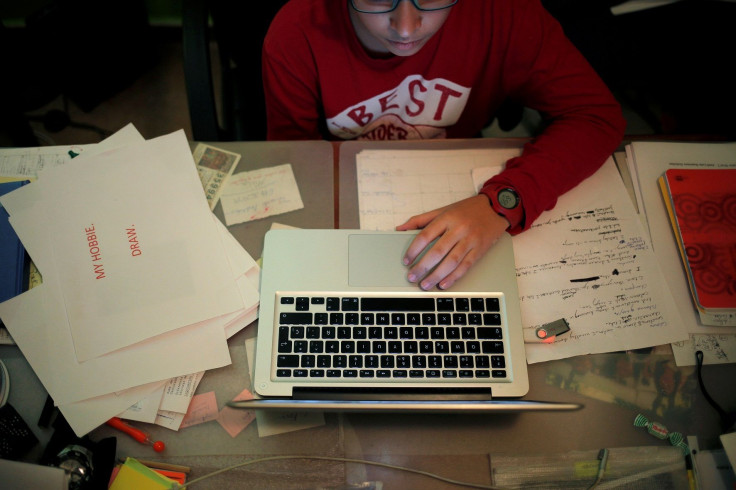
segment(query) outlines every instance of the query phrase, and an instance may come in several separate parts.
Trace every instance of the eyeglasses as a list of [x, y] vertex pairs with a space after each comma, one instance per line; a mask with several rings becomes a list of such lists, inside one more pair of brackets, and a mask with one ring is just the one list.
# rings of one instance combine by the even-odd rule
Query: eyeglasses
[[[401, 0], [350, 0], [352, 8], [361, 13], [373, 13], [377, 14], [390, 12], [396, 9]], [[456, 4], [458, 0], [411, 0], [412, 4], [420, 11], [434, 11], [448, 8]]]

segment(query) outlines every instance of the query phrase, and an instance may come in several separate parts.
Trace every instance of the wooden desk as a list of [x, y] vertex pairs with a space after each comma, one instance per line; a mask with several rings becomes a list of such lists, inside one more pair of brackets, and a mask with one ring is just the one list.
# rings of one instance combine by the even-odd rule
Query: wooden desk
[[[604, 401], [560, 388], [560, 373], [588, 372], [593, 378], [605, 370], [625, 377], [632, 366], [664, 366], [671, 356], [652, 357], [645, 353], [615, 353], [530, 365], [530, 393], [524, 398], [582, 403], [585, 407], [578, 412], [530, 413], [518, 415], [326, 414], [324, 426], [259, 439], [255, 422], [233, 439], [214, 421], [175, 432], [157, 426], [143, 425], [153, 438], [165, 441], [168, 449], [161, 455], [104, 425], [89, 435], [94, 440], [109, 436], [118, 436], [118, 455], [163, 460], [193, 467], [192, 478], [250, 458], [275, 455], [305, 455], [370, 459], [435, 472], [450, 478], [489, 484], [492, 459], [498, 455], [555, 454], [578, 450], [596, 451], [602, 447], [667, 446], [667, 442], [655, 439], [643, 429], [632, 426], [639, 409], [614, 403], [610, 387], [599, 386], [598, 394], [611, 395], [611, 401]], [[254, 258], [260, 257], [263, 235], [273, 221], [305, 228], [333, 228], [337, 215], [340, 228], [358, 227], [354, 156], [366, 143], [291, 142], [287, 143], [217, 143], [223, 148], [243, 154], [236, 172], [291, 162], [305, 206], [304, 210], [230, 227], [231, 232]], [[191, 488], [302, 488], [381, 480], [390, 488], [447, 488], [445, 484], [420, 476], [361, 465], [320, 461], [292, 460], [271, 462], [226, 473]], [[720, 431], [716, 412], [705, 401], [696, 385], [688, 385], [682, 393], [691, 398], [690, 409], [661, 416], [650, 415], [650, 419], [663, 423], [671, 430], [699, 437], [701, 448], [717, 448]], [[257, 333], [255, 323], [233, 337], [229, 342], [233, 365], [205, 373], [197, 393], [215, 391], [220, 406], [250, 385], [244, 342]], [[15, 388], [11, 393], [11, 402], [34, 428], [46, 394], [27, 365], [22, 375], [15, 374]], [[703, 377], [710, 392], [727, 411], [736, 407], [736, 390], [732, 390], [736, 365], [706, 366]], [[477, 148], [492, 145], [520, 145], [520, 140], [476, 140], [408, 143], [407, 147]], [[1, 357], [14, 356], [8, 368], [19, 373], [23, 360], [15, 347], [2, 347]], [[692, 368], [658, 373], [653, 383], [673, 377], [691, 375]], [[370, 148], [398, 147], [401, 143], [377, 143]], [[670, 402], [665, 392], [661, 402]], [[223, 218], [218, 206], [215, 214]], [[41, 434], [47, 441], [48, 431]]]

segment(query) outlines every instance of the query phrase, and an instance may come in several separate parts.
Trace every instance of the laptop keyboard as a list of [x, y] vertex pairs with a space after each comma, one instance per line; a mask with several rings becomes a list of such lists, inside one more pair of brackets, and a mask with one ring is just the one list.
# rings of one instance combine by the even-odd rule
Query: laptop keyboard
[[299, 378], [323, 378], [320, 382], [373, 382], [386, 380], [416, 383], [458, 380], [470, 382], [509, 381], [507, 352], [504, 296], [498, 293], [450, 293], [446, 292], [424, 293], [325, 293], [278, 292], [275, 303], [276, 378], [284, 380]]

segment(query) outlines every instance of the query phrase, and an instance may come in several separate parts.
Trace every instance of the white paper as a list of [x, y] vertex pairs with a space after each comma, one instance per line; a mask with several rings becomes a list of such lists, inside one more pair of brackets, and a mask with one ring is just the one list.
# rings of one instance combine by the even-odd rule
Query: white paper
[[185, 414], [198, 385], [204, 375], [204, 371], [170, 379], [166, 384], [164, 391], [164, 395], [160, 406], [160, 410], [177, 412]]
[[224, 257], [222, 241], [218, 236], [182, 131], [153, 140], [118, 149], [90, 158], [72, 161], [63, 166], [46, 170], [40, 174], [38, 182], [43, 214], [35, 217], [34, 222], [46, 230], [47, 237], [53, 237], [53, 268], [39, 268], [45, 278], [56, 274], [61, 289], [78, 360], [82, 362], [163, 333], [240, 309], [244, 305], [229, 279], [229, 265]]
[[[542, 214], [531, 229], [513, 238], [524, 330], [530, 331], [550, 321], [565, 317], [573, 330], [552, 344], [527, 345], [527, 360], [531, 363], [589, 353], [641, 348], [682, 340], [687, 337], [632, 205], [611, 158], [597, 173], [560, 198], [554, 210]], [[444, 204], [434, 199], [427, 199], [428, 190], [436, 188], [465, 179], [470, 183], [472, 196], [485, 180], [498, 171], [499, 165], [520, 151], [476, 150], [467, 155], [454, 156], [454, 151], [438, 152], [436, 161], [424, 152], [400, 151], [379, 153], [374, 151], [368, 160], [362, 152], [357, 156], [359, 195], [370, 197], [361, 201], [361, 228], [380, 222], [383, 229], [390, 228], [414, 214], [429, 211]], [[396, 212], [396, 200], [410, 201], [409, 192], [414, 192], [423, 198], [413, 200], [417, 205], [405, 214]], [[479, 161], [494, 166], [489, 170], [471, 167]], [[410, 182], [423, 183], [415, 192]], [[475, 183], [470, 176], [475, 168]], [[432, 183], [433, 175], [440, 184]]]
[[500, 170], [507, 160], [520, 154], [520, 148], [492, 150], [458, 150], [436, 151], [426, 150], [412, 151], [362, 150], [356, 157], [360, 222], [360, 228], [366, 230], [393, 230], [412, 216], [447, 205], [472, 196], [476, 193], [471, 178], [472, 168], [495, 166]]
[[736, 335], [732, 334], [690, 334], [689, 340], [672, 344], [672, 349], [677, 366], [691, 366], [696, 364], [696, 352], [700, 350], [703, 354], [703, 364], [724, 364], [736, 362]]
[[561, 197], [553, 210], [542, 213], [531, 228], [513, 238], [523, 324], [528, 337], [538, 326], [563, 317], [568, 321], [571, 331], [557, 339], [554, 344], [526, 344], [527, 362], [532, 363], [584, 354], [643, 348], [684, 340], [687, 334], [654, 254], [613, 161], [609, 159], [595, 174]]
[[303, 204], [291, 165], [289, 163], [252, 171], [242, 172], [231, 176], [221, 193], [220, 199], [223, 209], [226, 224], [231, 225], [259, 219], [304, 208]]
[[131, 123], [124, 127], [98, 144], [38, 147], [0, 149], [0, 176], [9, 177], [19, 177], [34, 180], [40, 171], [67, 163], [75, 157], [141, 141], [144, 139]]
[[155, 382], [136, 387], [116, 393], [109, 394], [73, 403], [57, 406], [78, 437], [82, 437], [107, 421], [135, 401], [146, 397], [149, 393], [158, 389], [162, 383]]
[[160, 381], [159, 387], [144, 398], [138, 401], [123, 412], [117, 415], [119, 418], [134, 421], [148, 423], [154, 423], [156, 419], [157, 414], [163, 395], [164, 390], [166, 383]]

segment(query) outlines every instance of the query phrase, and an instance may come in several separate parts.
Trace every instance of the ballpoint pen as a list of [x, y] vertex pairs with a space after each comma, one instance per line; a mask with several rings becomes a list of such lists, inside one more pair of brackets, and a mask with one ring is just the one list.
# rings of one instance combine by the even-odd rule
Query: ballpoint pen
[[144, 444], [152, 445], [155, 452], [162, 452], [165, 448], [165, 444], [161, 441], [152, 441], [146, 433], [139, 429], [133, 427], [124, 422], [119, 417], [114, 417], [106, 422], [106, 424], [123, 432], [129, 435], [137, 441]]

